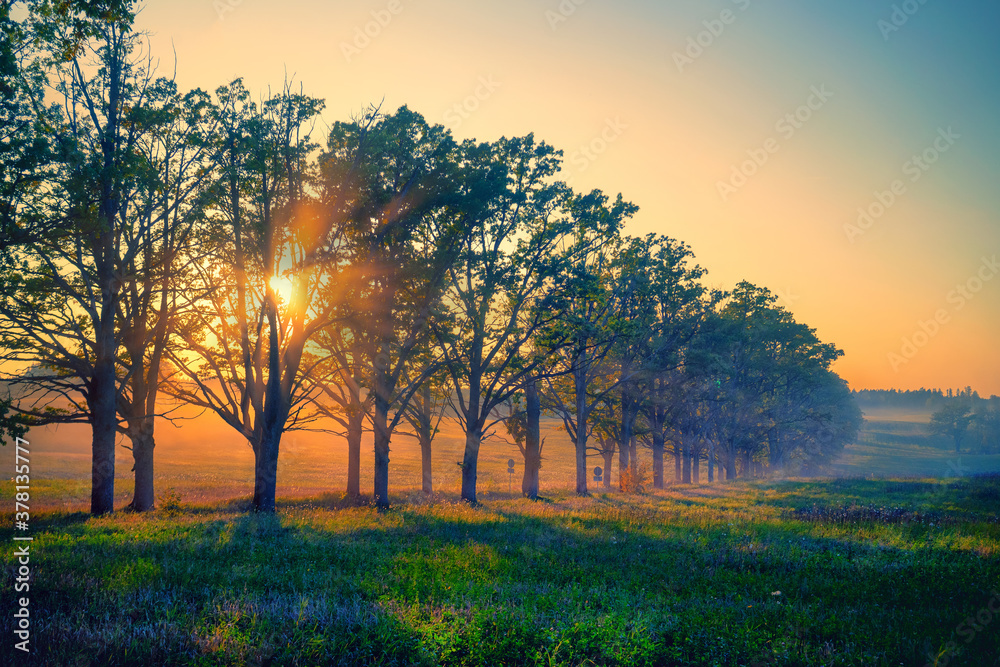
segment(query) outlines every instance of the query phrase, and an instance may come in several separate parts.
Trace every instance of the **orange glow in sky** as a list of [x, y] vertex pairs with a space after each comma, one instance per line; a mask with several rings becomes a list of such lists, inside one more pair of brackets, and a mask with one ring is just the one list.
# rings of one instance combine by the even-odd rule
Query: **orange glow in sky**
[[1000, 188], [1000, 93], [995, 66], [1000, 59], [993, 29], [1000, 21], [996, 3], [923, 3], [901, 26], [892, 23], [892, 3], [856, 0], [834, 3], [765, 3], [754, 0], [680, 1], [676, 2], [563, 0], [474, 3], [451, 0], [377, 0], [349, 3], [243, 0], [149, 0], [136, 23], [153, 34], [153, 53], [168, 74], [176, 52], [178, 84], [210, 90], [240, 75], [251, 90], [279, 89], [286, 75], [326, 101], [325, 122], [348, 118], [373, 102], [390, 111], [404, 103], [463, 138], [493, 139], [530, 132], [565, 152], [564, 177], [576, 188], [619, 192], [641, 208], [626, 230], [631, 234], [664, 233], [689, 243], [712, 286], [728, 288], [743, 278], [773, 290], [785, 307], [847, 353], [834, 368], [856, 388], [965, 387], [1000, 395]]

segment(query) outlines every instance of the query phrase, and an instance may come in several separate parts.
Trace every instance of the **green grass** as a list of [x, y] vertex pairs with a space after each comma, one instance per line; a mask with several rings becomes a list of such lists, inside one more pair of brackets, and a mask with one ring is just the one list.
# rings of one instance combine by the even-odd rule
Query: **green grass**
[[[950, 480], [803, 480], [682, 487], [643, 496], [612, 494], [581, 498], [562, 491], [537, 504], [521, 499], [491, 499], [476, 508], [453, 502], [401, 502], [388, 512], [348, 506], [334, 497], [285, 500], [274, 517], [246, 515], [238, 502], [180, 506], [144, 516], [124, 513], [100, 518], [54, 509], [32, 517], [31, 604], [35, 664], [471, 665], [925, 665], [940, 655], [939, 665], [1000, 665], [1000, 616], [966, 638], [964, 620], [1000, 603], [1000, 549], [1000, 476]], [[6, 584], [2, 607], [3, 660], [11, 660], [12, 596]], [[2, 550], [8, 584], [13, 578], [12, 548]]]
[[951, 438], [929, 435], [927, 423], [931, 412], [922, 413], [887, 410], [867, 410], [865, 423], [856, 443], [846, 446], [843, 454], [831, 468], [832, 473], [839, 476], [908, 476], [950, 478], [1000, 471], [1000, 454], [984, 454], [973, 450], [970, 438], [956, 454]]

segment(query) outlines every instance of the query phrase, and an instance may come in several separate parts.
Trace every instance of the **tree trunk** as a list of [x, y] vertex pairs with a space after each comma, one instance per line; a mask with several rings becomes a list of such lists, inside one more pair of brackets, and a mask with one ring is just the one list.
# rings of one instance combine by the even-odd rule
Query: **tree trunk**
[[630, 469], [634, 476], [637, 472], [638, 461], [637, 448], [637, 441], [634, 435], [632, 435], [629, 440], [630, 458]]
[[751, 457], [749, 451], [745, 451], [743, 454], [742, 468], [743, 472], [743, 477], [748, 478], [752, 477], [751, 461]]
[[731, 481], [736, 479], [736, 452], [731, 449], [726, 456], [726, 480]]
[[604, 488], [610, 490], [611, 488], [611, 472], [614, 460], [614, 450], [606, 449], [602, 451], [602, 455], [604, 463], [604, 473], [602, 477], [602, 484]]
[[356, 405], [352, 397], [352, 403], [349, 407], [347, 434], [348, 461], [346, 494], [348, 498], [357, 499], [360, 495], [360, 464], [364, 417], [359, 400]]
[[714, 472], [715, 456], [714, 443], [710, 443], [708, 452], [707, 461], [707, 471], [708, 483], [710, 484], [714, 482]]
[[692, 482], [696, 484], [700, 483], [700, 453], [696, 448], [692, 453]]
[[466, 444], [462, 467], [462, 482], [461, 499], [472, 504], [476, 504], [478, 455], [482, 437], [481, 429], [476, 425], [471, 431], [466, 433]]
[[682, 483], [687, 484], [691, 484], [691, 446], [689, 436], [682, 436], [681, 439], [683, 449], [682, 454], [683, 471], [682, 472]]
[[587, 454], [586, 450], [587, 438], [587, 415], [586, 376], [583, 368], [577, 368], [574, 372], [575, 395], [577, 420], [575, 457], [576, 461], [576, 493], [580, 495], [588, 495], [587, 464]]
[[524, 459], [525, 464], [522, 485], [522, 493], [530, 499], [536, 500], [538, 496], [539, 484], [540, 456], [540, 402], [536, 382], [534, 378], [528, 380], [525, 386], [526, 410], [525, 454]]
[[255, 483], [251, 509], [255, 512], [261, 512], [274, 513], [276, 506], [276, 489], [278, 440], [280, 439], [280, 432], [276, 433], [271, 429], [266, 429], [262, 439], [255, 452]]
[[621, 390], [621, 415], [620, 442], [618, 443], [619, 457], [619, 470], [620, 490], [625, 491], [624, 479], [623, 476], [626, 470], [631, 470], [630, 459], [631, 449], [630, 444], [632, 429], [632, 419], [630, 419], [630, 414], [632, 410], [633, 400], [627, 386]]
[[682, 480], [682, 464], [681, 460], [682, 456], [682, 448], [679, 439], [675, 439], [673, 445], [673, 452], [675, 468], [675, 477], [674, 481], [679, 484]]
[[375, 360], [374, 367], [374, 401], [373, 418], [374, 460], [373, 500], [380, 511], [389, 507], [388, 485], [390, 442], [391, 435], [388, 426], [388, 414], [393, 387], [390, 386], [388, 344], [383, 344]]
[[768, 458], [770, 465], [774, 471], [783, 467], [783, 454], [775, 427], [768, 430], [767, 438], [768, 442]]
[[92, 427], [92, 475], [91, 514], [98, 515], [112, 512], [114, 508], [115, 460], [115, 444], [117, 424], [116, 395], [116, 381], [113, 362], [114, 348], [114, 339], [113, 330], [108, 326], [97, 339], [97, 358], [94, 365], [94, 377], [92, 385], [91, 421]]
[[135, 482], [133, 500], [129, 506], [131, 510], [141, 512], [149, 510], [153, 507], [155, 499], [154, 494], [154, 450], [155, 444], [153, 432], [152, 417], [142, 422], [139, 432], [130, 436], [134, 463], [133, 467]]
[[429, 433], [420, 433], [422, 481], [422, 492], [426, 495], [433, 495], [432, 462], [432, 440]]
[[653, 480], [654, 488], [659, 489], [664, 489], [664, 438], [661, 428], [654, 424], [652, 430], [652, 447], [653, 469]]
[[432, 418], [431, 411], [432, 404], [431, 389], [430, 384], [425, 384], [421, 389], [421, 397], [419, 407], [420, 413], [418, 419], [418, 435], [421, 451], [422, 490], [425, 495], [433, 495], [432, 460], [432, 445], [433, 435], [431, 431]]
[[388, 401], [376, 397], [375, 402], [373, 421], [374, 425], [374, 467], [373, 498], [376, 505], [379, 509], [386, 509], [389, 505], [388, 489], [389, 459], [390, 447], [388, 429]]
[[251, 509], [255, 512], [273, 513], [276, 508], [276, 496], [277, 466], [280, 442], [288, 412], [283, 399], [275, 362], [266, 386], [265, 403], [263, 418], [264, 423], [259, 443], [255, 450], [255, 479], [254, 492]]
[[[281, 439], [290, 410], [290, 390], [283, 382], [282, 372], [293, 376], [297, 363], [293, 354], [294, 342], [286, 348], [283, 365], [279, 353], [279, 329], [276, 303], [272, 290], [268, 288], [265, 299], [265, 305], [269, 331], [268, 335], [269, 343], [267, 365], [268, 377], [264, 392], [263, 425], [259, 445], [255, 451], [255, 483], [252, 511], [274, 513], [276, 505], [277, 464]], [[293, 340], [298, 329], [297, 324], [293, 324]], [[271, 267], [267, 267], [268, 275], [272, 273]]]

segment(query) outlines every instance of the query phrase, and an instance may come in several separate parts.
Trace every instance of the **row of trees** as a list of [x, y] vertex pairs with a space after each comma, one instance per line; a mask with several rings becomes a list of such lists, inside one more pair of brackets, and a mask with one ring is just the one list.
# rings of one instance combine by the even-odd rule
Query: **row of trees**
[[980, 394], [970, 387], [956, 390], [950, 389], [945, 390], [939, 389], [898, 390], [893, 389], [885, 390], [852, 390], [852, 394], [862, 409], [869, 407], [876, 408], [938, 409], [953, 398], [966, 398], [975, 401], [981, 400]]
[[596, 453], [634, 472], [638, 445], [652, 448], [655, 484], [662, 487], [664, 453], [673, 448], [676, 477], [688, 482], [707, 460], [709, 480], [759, 474], [766, 470], [820, 466], [856, 435], [861, 418], [844, 383], [829, 368], [841, 353], [781, 308], [768, 290], [743, 282], [726, 294], [705, 288], [689, 247], [667, 236], [630, 237], [622, 229], [637, 207], [599, 191], [576, 193], [558, 178], [562, 154], [531, 136], [462, 142], [405, 107], [389, 114], [375, 107], [330, 127], [323, 146], [312, 138], [324, 104], [289, 84], [257, 101], [238, 79], [214, 92], [179, 91], [173, 81], [156, 75], [142, 36], [134, 33], [131, 2], [36, 2], [19, 22], [3, 9], [2, 95], [0, 333], [7, 388], [5, 427], [12, 432], [40, 423], [85, 422], [93, 427], [92, 513], [113, 511], [116, 436], [129, 441], [135, 474], [134, 510], [153, 506], [155, 426], [179, 405], [197, 405], [221, 418], [249, 443], [255, 455], [254, 510], [274, 511], [281, 437], [288, 430], [314, 428], [339, 431], [348, 441], [348, 495], [359, 496], [362, 434], [374, 433], [373, 498], [380, 507], [389, 503], [390, 442], [406, 427], [421, 441], [425, 491], [431, 491], [431, 446], [441, 418], [456, 419], [465, 435], [461, 497], [475, 503], [479, 448], [492, 429], [506, 428], [525, 456], [524, 493], [536, 497], [542, 456], [539, 420], [544, 411], [559, 417], [575, 447], [578, 492], [587, 493], [587, 455]]

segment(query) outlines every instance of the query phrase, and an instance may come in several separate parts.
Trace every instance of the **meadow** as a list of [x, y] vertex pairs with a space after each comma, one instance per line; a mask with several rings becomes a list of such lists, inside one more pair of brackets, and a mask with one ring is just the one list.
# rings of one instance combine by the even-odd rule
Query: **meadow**
[[911, 476], [949, 478], [972, 474], [1000, 471], [1000, 454], [985, 455], [976, 451], [970, 442], [963, 443], [962, 451], [955, 453], [954, 442], [949, 437], [929, 435], [927, 429], [931, 410], [903, 410], [865, 407], [864, 411], [866, 420], [857, 442], [846, 446], [843, 456], [829, 469], [831, 474], [839, 476]]
[[[666, 490], [627, 494], [594, 488], [590, 498], [573, 495], [567, 453], [554, 421], [546, 424], [548, 456], [542, 470], [542, 501], [530, 502], [507, 490], [506, 458], [517, 458], [512, 447], [495, 440], [487, 454], [481, 505], [458, 503], [456, 433], [445, 432], [434, 461], [440, 477], [433, 499], [418, 493], [416, 459], [405, 440], [394, 455], [394, 506], [385, 513], [344, 501], [334, 437], [301, 433], [288, 440], [276, 516], [247, 514], [249, 460], [206, 421], [200, 428], [178, 430], [193, 440], [165, 440], [160, 452], [159, 509], [143, 516], [124, 512], [93, 519], [86, 512], [85, 445], [68, 437], [72, 430], [29, 436], [33, 447], [31, 597], [33, 656], [26, 661], [12, 652], [14, 550], [4, 549], [5, 587], [0, 618], [4, 663], [67, 665], [844, 665], [1000, 665], [1000, 475], [797, 479], [671, 486]], [[128, 501], [126, 456], [119, 460], [120, 495]], [[0, 494], [13, 497], [12, 482], [3, 481]]]

